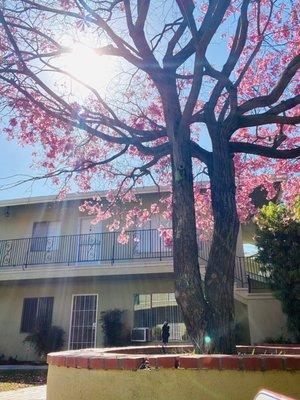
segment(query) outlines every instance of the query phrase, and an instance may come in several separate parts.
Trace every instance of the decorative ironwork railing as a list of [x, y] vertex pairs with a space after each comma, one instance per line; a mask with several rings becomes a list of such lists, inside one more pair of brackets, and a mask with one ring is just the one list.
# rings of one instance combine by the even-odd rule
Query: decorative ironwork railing
[[[48, 264], [63, 264], [67, 265], [85, 263], [94, 263], [109, 262], [112, 264], [119, 261], [142, 259], [156, 259], [160, 260], [173, 257], [172, 246], [167, 246], [157, 229], [140, 229], [126, 232], [128, 236], [128, 241], [125, 245], [118, 242], [118, 238], [119, 232], [111, 232], [41, 237], [4, 240], [0, 240], [0, 267], [9, 267], [20, 266], [24, 268], [30, 266]], [[267, 280], [266, 276], [260, 272], [259, 265], [252, 257], [236, 257], [235, 280], [240, 287], [259, 285], [264, 286]], [[210, 249], [210, 242], [198, 240], [199, 257], [207, 262]]]
[[[142, 230], [134, 230], [126, 232], [128, 236], [128, 242], [124, 244], [118, 243], [118, 238], [119, 232], [111, 232], [84, 234], [41, 237], [4, 240], [0, 241], [0, 267], [9, 266], [24, 266], [46, 264], [67, 264], [91, 262], [109, 261], [113, 263], [117, 261], [136, 259], [161, 259], [173, 256], [172, 247], [166, 245], [163, 239], [157, 229], [146, 229]], [[204, 259], [208, 258], [210, 243], [199, 241], [199, 256]]]

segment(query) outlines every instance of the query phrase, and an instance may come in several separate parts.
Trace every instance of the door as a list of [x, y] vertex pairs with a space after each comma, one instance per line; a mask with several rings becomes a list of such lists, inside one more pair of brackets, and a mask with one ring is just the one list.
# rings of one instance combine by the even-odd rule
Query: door
[[51, 221], [50, 223], [49, 221], [48, 229], [47, 238], [48, 236], [47, 245], [47, 249], [45, 250], [52, 251], [57, 251], [59, 248], [60, 237], [61, 231], [61, 222], [59, 221]]
[[60, 261], [60, 257], [59, 250], [60, 243], [61, 223], [58, 221], [52, 221], [48, 223], [48, 229], [46, 242], [45, 257], [45, 262], [48, 263], [54, 262], [58, 260], [59, 261]]
[[101, 235], [102, 225], [98, 223], [95, 225], [90, 222], [94, 219], [85, 217], [80, 219], [80, 230], [78, 250], [78, 261], [81, 262], [85, 261], [89, 262], [94, 261], [100, 261], [101, 259], [102, 233]]
[[135, 246], [135, 254], [143, 254], [149, 257], [151, 253], [154, 257], [159, 254], [163, 254], [168, 251], [168, 249], [160, 235], [158, 228], [163, 227], [169, 228], [169, 222], [163, 219], [160, 214], [152, 215], [150, 220], [146, 222], [143, 226], [134, 232]]
[[96, 347], [96, 338], [97, 320], [98, 298], [98, 294], [90, 294], [86, 295], [74, 295], [72, 301], [72, 305], [70, 323], [69, 345], [69, 349], [76, 349], [91, 348]]

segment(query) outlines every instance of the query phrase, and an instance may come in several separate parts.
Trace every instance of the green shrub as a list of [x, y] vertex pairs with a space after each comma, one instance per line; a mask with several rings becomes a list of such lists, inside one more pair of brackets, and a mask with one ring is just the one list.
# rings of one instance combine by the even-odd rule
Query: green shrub
[[270, 337], [266, 337], [264, 341], [264, 343], [269, 344], [293, 344], [293, 341], [286, 337], [287, 336], [281, 335], [279, 336], [274, 338]]
[[28, 343], [42, 359], [46, 357], [47, 354], [51, 352], [61, 350], [64, 344], [64, 339], [65, 333], [63, 329], [59, 327], [55, 326], [47, 326], [43, 327], [40, 327], [36, 329], [31, 333], [24, 339], [24, 343]]
[[243, 324], [239, 322], [235, 322], [235, 338], [236, 344], [241, 345], [245, 345], [250, 344], [247, 335], [248, 337], [246, 330], [247, 329]]
[[124, 311], [119, 309], [114, 309], [102, 312], [101, 313], [100, 321], [104, 336], [104, 345], [109, 347], [112, 346], [120, 346], [127, 345], [130, 341], [130, 334], [128, 330], [125, 326], [123, 321], [124, 315]]
[[152, 330], [152, 338], [157, 341], [161, 341], [162, 330], [160, 326], [156, 325], [158, 326], [153, 327]]
[[287, 316], [289, 330], [298, 342], [300, 339], [300, 242], [300, 200], [298, 200], [293, 209], [287, 209], [287, 206], [270, 203], [262, 208], [257, 219], [257, 234], [256, 239], [258, 247], [258, 252], [257, 259], [262, 265], [261, 270], [269, 276], [269, 283], [277, 299], [281, 301], [282, 309]]

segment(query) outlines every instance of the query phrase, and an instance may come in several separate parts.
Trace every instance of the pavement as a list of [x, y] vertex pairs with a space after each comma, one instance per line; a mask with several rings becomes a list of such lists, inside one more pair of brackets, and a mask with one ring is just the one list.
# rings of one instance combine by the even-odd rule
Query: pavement
[[16, 390], [3, 392], [0, 393], [0, 400], [46, 400], [46, 385], [41, 385], [43, 386], [35, 386]]

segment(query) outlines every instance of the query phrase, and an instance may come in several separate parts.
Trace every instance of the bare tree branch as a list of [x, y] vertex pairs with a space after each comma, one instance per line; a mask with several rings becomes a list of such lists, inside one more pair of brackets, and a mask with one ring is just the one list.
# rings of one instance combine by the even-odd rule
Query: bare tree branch
[[291, 159], [296, 158], [300, 156], [300, 147], [292, 149], [288, 149], [280, 150], [273, 147], [268, 147], [256, 144], [251, 143], [235, 142], [230, 142], [229, 147], [231, 152], [236, 153], [244, 153], [249, 154], [278, 159]]
[[238, 127], [249, 127], [261, 125], [265, 125], [275, 123], [294, 125], [300, 123], [300, 115], [290, 116], [285, 115], [281, 116], [277, 115], [291, 109], [300, 104], [300, 95], [291, 98], [287, 100], [283, 101], [266, 112], [265, 113], [257, 114], [242, 116], [238, 118]]
[[277, 102], [300, 67], [300, 54], [292, 59], [289, 63], [285, 69], [276, 85], [271, 92], [267, 95], [257, 97], [247, 101], [238, 108], [238, 113], [243, 114], [251, 110], [256, 108], [267, 107], [272, 105]]
[[177, 54], [170, 56], [164, 58], [164, 66], [175, 70], [187, 60], [195, 51], [195, 45], [199, 46], [202, 50], [202, 54], [205, 54], [207, 48], [219, 25], [222, 20], [230, 2], [229, 0], [215, 0], [210, 2], [207, 12], [201, 25], [195, 37], [190, 40], [187, 45], [182, 48]]

